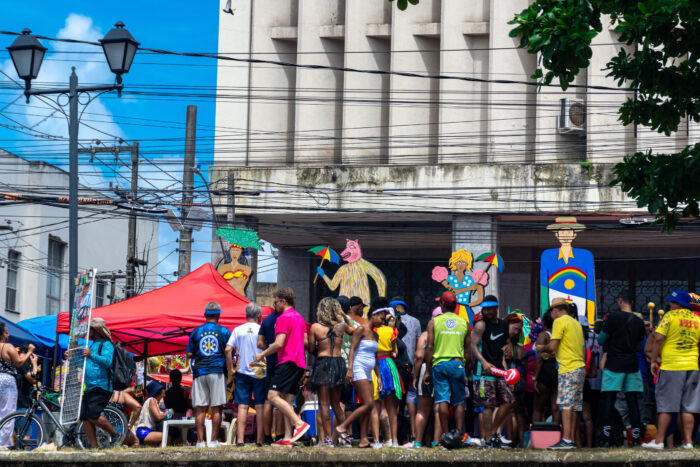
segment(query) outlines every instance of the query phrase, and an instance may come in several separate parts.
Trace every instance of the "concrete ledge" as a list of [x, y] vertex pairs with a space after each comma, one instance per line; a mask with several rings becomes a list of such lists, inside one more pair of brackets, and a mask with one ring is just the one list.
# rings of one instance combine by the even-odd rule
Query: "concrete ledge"
[[345, 29], [344, 25], [324, 25], [320, 27], [320, 34], [319, 34], [321, 38], [332, 39], [343, 39], [345, 36]]
[[392, 26], [391, 24], [366, 24], [366, 30], [365, 34], [369, 37], [380, 38], [391, 38]]
[[296, 41], [298, 37], [298, 28], [290, 26], [277, 26], [270, 28], [270, 37], [275, 40]]
[[174, 449], [121, 449], [106, 451], [69, 451], [36, 453], [26, 452], [0, 452], [0, 462], [10, 463], [14, 466], [30, 466], [47, 465], [56, 466], [80, 464], [88, 466], [121, 465], [129, 466], [162, 465], [176, 466], [195, 465], [201, 466], [237, 464], [276, 467], [282, 465], [332, 466], [336, 467], [360, 465], [367, 466], [396, 465], [422, 467], [427, 464], [432, 466], [479, 465], [492, 467], [505, 466], [525, 466], [532, 467], [565, 464], [575, 466], [662, 466], [669, 467], [696, 466], [700, 464], [700, 450], [683, 450], [647, 451], [640, 449], [600, 449], [559, 452], [528, 450], [509, 450], [505, 451], [466, 449], [451, 451], [428, 449], [413, 450], [384, 448], [378, 451], [340, 448], [257, 448], [253, 447], [239, 448], [226, 447], [216, 450], [186, 448]]
[[439, 38], [441, 31], [441, 23], [417, 23], [412, 25], [411, 30], [412, 34], [416, 36], [435, 38]]
[[462, 31], [463, 35], [472, 36], [489, 35], [489, 22], [465, 22], [463, 24]]

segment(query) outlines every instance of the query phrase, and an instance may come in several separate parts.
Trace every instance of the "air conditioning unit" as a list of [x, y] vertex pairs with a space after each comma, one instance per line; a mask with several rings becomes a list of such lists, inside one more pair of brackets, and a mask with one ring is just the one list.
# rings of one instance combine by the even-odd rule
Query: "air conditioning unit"
[[585, 133], [586, 115], [586, 106], [584, 101], [580, 99], [570, 98], [562, 98], [560, 101], [560, 112], [557, 130], [562, 134], [581, 134]]

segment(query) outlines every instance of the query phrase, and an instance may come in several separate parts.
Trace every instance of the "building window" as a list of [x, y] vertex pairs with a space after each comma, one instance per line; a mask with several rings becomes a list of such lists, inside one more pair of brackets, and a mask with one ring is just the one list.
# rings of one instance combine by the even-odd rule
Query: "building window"
[[49, 237], [47, 277], [46, 302], [46, 315], [53, 315], [58, 314], [60, 310], [62, 286], [63, 258], [66, 244], [53, 237]]
[[98, 280], [95, 285], [95, 307], [100, 307], [104, 305], [105, 291], [106, 285], [104, 281]]
[[9, 250], [8, 255], [6, 294], [6, 310], [14, 312], [18, 312], [17, 305], [18, 277], [18, 270], [20, 258], [20, 253], [13, 250]]

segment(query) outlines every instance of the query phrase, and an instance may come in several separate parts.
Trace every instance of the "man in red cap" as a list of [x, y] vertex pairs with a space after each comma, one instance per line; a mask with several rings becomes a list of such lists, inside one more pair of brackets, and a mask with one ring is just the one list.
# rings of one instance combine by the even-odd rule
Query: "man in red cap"
[[425, 380], [429, 381], [429, 375], [432, 375], [435, 403], [439, 408], [440, 425], [443, 432], [448, 431], [449, 423], [449, 406], [453, 407], [456, 428], [462, 432], [464, 428], [464, 404], [466, 396], [465, 390], [467, 365], [470, 361], [470, 336], [467, 321], [456, 314], [457, 299], [453, 292], [444, 292], [440, 299], [441, 314], [431, 319], [428, 324], [427, 329], [428, 334], [425, 355], [426, 367], [432, 371], [426, 374]]

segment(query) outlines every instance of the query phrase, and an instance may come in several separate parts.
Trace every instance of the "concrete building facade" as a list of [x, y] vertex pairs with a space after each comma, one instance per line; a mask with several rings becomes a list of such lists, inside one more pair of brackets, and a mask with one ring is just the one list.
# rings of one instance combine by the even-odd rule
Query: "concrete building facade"
[[[68, 203], [46, 204], [5, 201], [0, 206], [0, 222], [12, 229], [0, 231], [0, 303], [3, 317], [15, 322], [35, 317], [69, 310], [68, 243]], [[102, 306], [124, 298], [124, 273], [126, 269], [128, 220], [123, 211], [117, 214], [112, 206], [79, 205], [79, 270], [96, 267], [99, 277], [95, 292], [95, 306]], [[0, 191], [21, 194], [66, 195], [68, 183], [68, 173], [50, 164], [39, 161], [29, 161], [0, 149], [0, 163], [4, 168], [0, 173]], [[156, 283], [156, 274], [154, 266], [157, 262], [158, 223], [141, 218], [137, 222], [137, 254], [148, 262], [144, 279], [149, 284]], [[80, 197], [103, 199], [104, 195], [80, 185]], [[106, 275], [116, 275], [113, 290], [111, 278]]]
[[388, 278], [388, 295], [404, 295], [420, 316], [427, 317], [438, 286], [430, 280], [430, 270], [436, 265], [445, 265], [452, 250], [464, 247], [475, 254], [495, 250], [507, 262], [504, 274], [493, 274], [488, 292], [499, 294], [504, 304], [534, 315], [538, 310], [539, 254], [558, 245], [545, 226], [558, 215], [576, 215], [590, 228], [575, 241], [577, 247], [590, 249], [595, 254], [600, 311], [613, 306], [613, 296], [625, 287], [633, 290], [640, 304], [658, 300], [674, 286], [695, 290], [700, 279], [699, 243], [691, 225], [683, 225], [672, 238], [643, 223], [631, 228], [619, 221], [645, 214], [617, 188], [609, 188], [614, 164], [631, 152], [649, 150], [671, 152], [697, 141], [700, 127], [689, 123], [669, 137], [617, 122], [617, 108], [631, 94], [619, 89], [603, 70], [608, 59], [625, 47], [608, 27], [595, 40], [592, 64], [566, 92], [555, 86], [537, 90], [531, 77], [538, 57], [518, 48], [519, 39], [509, 37], [512, 16], [527, 6], [528, 0], [424, 0], [402, 12], [385, 0], [234, 0], [235, 15], [220, 14], [219, 54], [236, 59], [255, 59], [265, 63], [219, 60], [216, 118], [215, 163], [211, 179], [222, 189], [232, 188], [225, 183], [232, 171], [235, 179], [235, 214], [260, 230], [261, 236], [280, 249], [278, 285], [292, 285], [299, 296], [299, 308], [308, 316], [315, 301], [329, 291], [311, 283], [318, 260], [304, 250], [323, 244], [342, 251], [346, 238], [359, 238], [366, 258], [381, 266]]

